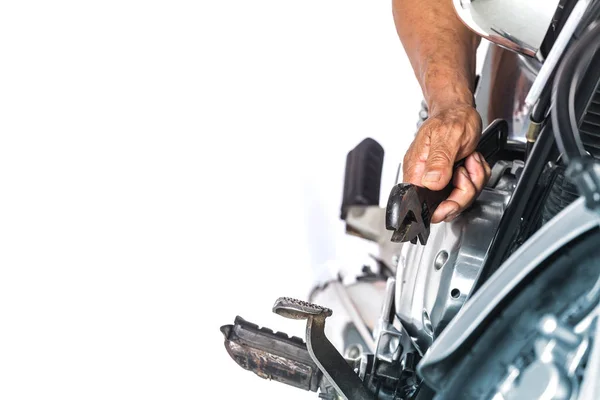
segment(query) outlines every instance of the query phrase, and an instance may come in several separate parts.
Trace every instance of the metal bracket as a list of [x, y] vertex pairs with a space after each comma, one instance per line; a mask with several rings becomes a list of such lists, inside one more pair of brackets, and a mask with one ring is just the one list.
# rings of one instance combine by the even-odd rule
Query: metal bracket
[[[392, 323], [393, 319], [393, 306], [396, 283], [395, 278], [388, 278], [386, 286], [386, 294], [382, 308], [381, 314], [375, 332], [376, 339], [375, 364], [380, 360], [390, 363], [398, 361], [403, 350], [403, 346], [401, 342], [404, 334], [394, 327]], [[372, 373], [376, 370], [374, 366]]]

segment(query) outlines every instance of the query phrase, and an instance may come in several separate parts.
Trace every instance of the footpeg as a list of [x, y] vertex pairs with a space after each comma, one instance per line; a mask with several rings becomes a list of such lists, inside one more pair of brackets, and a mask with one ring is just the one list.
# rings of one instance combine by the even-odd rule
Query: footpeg
[[323, 376], [316, 363], [312, 360], [305, 343], [301, 338], [292, 337], [280, 332], [275, 333], [267, 328], [260, 328], [238, 316], [235, 320], [233, 325], [226, 325], [220, 328], [225, 337], [225, 346], [230, 356], [243, 368], [253, 372], [262, 378], [281, 382], [305, 390], [315, 392], [319, 389]]

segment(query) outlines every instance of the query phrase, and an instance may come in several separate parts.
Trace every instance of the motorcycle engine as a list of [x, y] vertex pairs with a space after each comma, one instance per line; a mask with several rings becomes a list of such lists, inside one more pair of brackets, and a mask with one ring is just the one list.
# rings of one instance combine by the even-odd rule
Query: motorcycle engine
[[[382, 307], [385, 297], [383, 290], [385, 280], [390, 276], [395, 276], [396, 288], [393, 301], [395, 314], [412, 339], [413, 343], [421, 355], [427, 350], [433, 341], [460, 309], [469, 296], [483, 264], [485, 255], [491, 243], [501, 218], [515, 187], [517, 176], [524, 165], [521, 160], [502, 160], [495, 163], [490, 181], [471, 207], [451, 222], [432, 225], [427, 244], [395, 243], [390, 240], [391, 233], [384, 229], [385, 207], [361, 205], [346, 207], [345, 218], [348, 233], [379, 243], [379, 274], [372, 274], [372, 278], [360, 277], [342, 292], [339, 288], [340, 282], [315, 288], [309, 300], [332, 308], [341, 302], [346, 305], [338, 308], [342, 310]], [[335, 345], [343, 352], [347, 352], [358, 342], [359, 347], [373, 348], [363, 340], [353, 343], [348, 334], [345, 340], [340, 337], [340, 332], [365, 332], [365, 328], [372, 329], [375, 324], [370, 317], [363, 322], [353, 323], [345, 310], [343, 316], [339, 316], [337, 325], [330, 324], [332, 335], [339, 337]], [[366, 293], [365, 285], [373, 286], [372, 292], [378, 294], [369, 296], [353, 296], [349, 293]], [[345, 293], [346, 301], [340, 301], [340, 293]], [[357, 316], [361, 313], [355, 311], [349, 314]]]
[[515, 175], [522, 166], [522, 161], [499, 161], [495, 167], [495, 175], [472, 206], [452, 222], [432, 225], [429, 239], [426, 246], [407, 243], [399, 252], [396, 279], [398, 285], [395, 297], [396, 314], [412, 338], [420, 352], [424, 353], [436, 337], [456, 314], [467, 299], [479, 274], [487, 250], [491, 243], [505, 208], [510, 198], [516, 182]]

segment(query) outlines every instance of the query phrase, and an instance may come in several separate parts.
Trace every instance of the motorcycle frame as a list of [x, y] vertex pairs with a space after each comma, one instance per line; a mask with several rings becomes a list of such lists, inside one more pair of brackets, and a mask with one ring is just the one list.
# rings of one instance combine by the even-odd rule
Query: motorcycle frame
[[[421, 360], [417, 369], [419, 374], [432, 389], [439, 390], [444, 386], [451, 370], [460, 358], [504, 307], [507, 301], [526, 286], [530, 280], [548, 266], [548, 261], [567, 246], [581, 239], [586, 235], [600, 228], [600, 214], [597, 209], [591, 208], [583, 196], [566, 208], [536, 232], [511, 254], [513, 243], [525, 234], [524, 228], [535, 213], [533, 196], [539, 188], [538, 182], [547, 163], [555, 161], [559, 154], [550, 118], [546, 118], [545, 123], [527, 162], [493, 240], [470, 298], [433, 343], [429, 350]], [[586, 380], [593, 382], [600, 382], [600, 370], [597, 366], [588, 370]], [[595, 342], [592, 354], [600, 355], [600, 343]], [[580, 119], [583, 113], [582, 104], [578, 104], [576, 119]], [[597, 74], [593, 74], [590, 86], [596, 87]]]

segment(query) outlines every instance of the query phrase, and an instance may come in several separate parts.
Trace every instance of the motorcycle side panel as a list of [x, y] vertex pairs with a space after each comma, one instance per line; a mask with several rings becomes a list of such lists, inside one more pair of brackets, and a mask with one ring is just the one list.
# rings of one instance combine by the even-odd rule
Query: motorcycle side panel
[[514, 187], [514, 178], [505, 177], [495, 188], [485, 188], [473, 205], [459, 217], [450, 223], [432, 225], [429, 241], [426, 246], [418, 245], [408, 245], [401, 248], [397, 272], [398, 289], [396, 293], [395, 304], [396, 314], [414, 341], [420, 353], [425, 353], [434, 340], [465, 303], [481, 270], [486, 252], [493, 238]]

